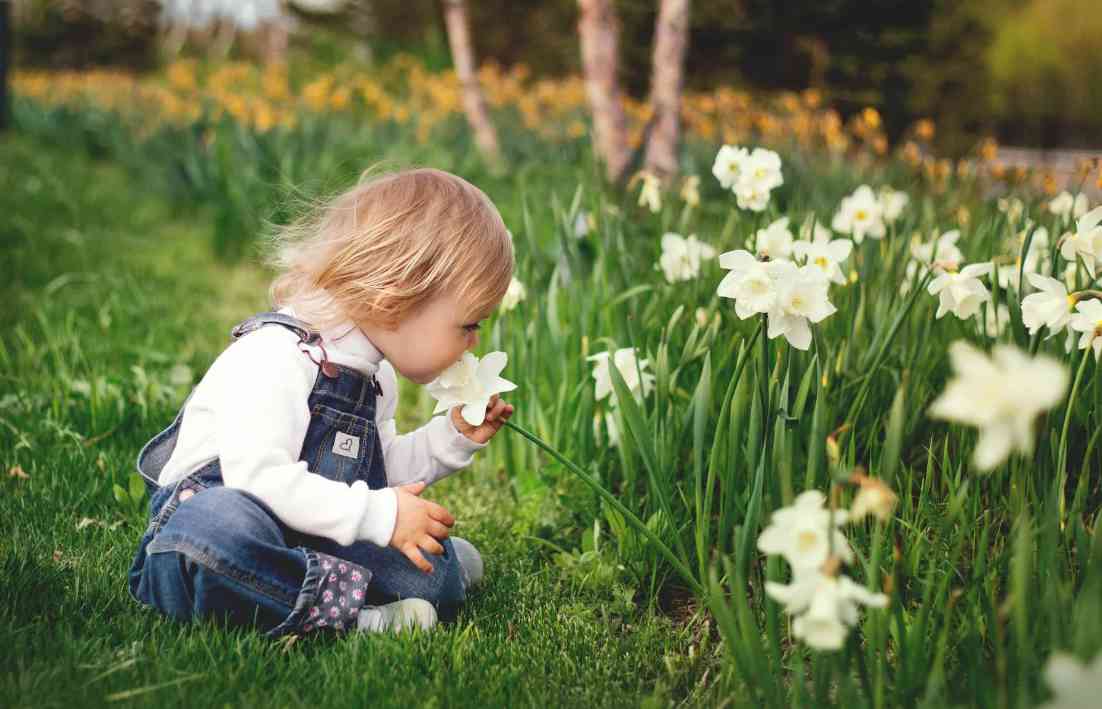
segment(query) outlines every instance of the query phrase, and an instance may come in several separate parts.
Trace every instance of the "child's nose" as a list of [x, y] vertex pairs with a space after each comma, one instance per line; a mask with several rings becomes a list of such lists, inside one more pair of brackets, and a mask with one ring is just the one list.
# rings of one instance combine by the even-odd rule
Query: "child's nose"
[[476, 348], [479, 342], [479, 335], [477, 332], [473, 332], [470, 339], [471, 341], [467, 349], [470, 350]]

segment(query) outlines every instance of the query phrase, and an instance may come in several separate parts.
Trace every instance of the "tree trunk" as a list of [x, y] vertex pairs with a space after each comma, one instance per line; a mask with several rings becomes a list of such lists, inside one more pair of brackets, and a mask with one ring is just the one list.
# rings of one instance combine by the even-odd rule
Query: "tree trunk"
[[578, 0], [581, 13], [578, 26], [586, 91], [593, 119], [595, 153], [605, 164], [607, 178], [613, 183], [622, 179], [630, 157], [627, 143], [626, 122], [617, 78], [618, 56], [618, 23], [610, 0]]
[[9, 118], [9, 66], [11, 54], [11, 42], [12, 38], [11, 25], [11, 3], [7, 0], [0, 0], [0, 131], [4, 131], [8, 128]]
[[680, 136], [680, 118], [681, 98], [684, 81], [684, 64], [687, 47], [690, 10], [690, 0], [661, 0], [656, 26], [653, 60], [651, 95], [652, 114], [654, 123], [646, 148], [645, 168], [668, 184], [678, 172], [679, 166], [678, 155]]
[[461, 85], [466, 116], [475, 135], [476, 143], [485, 161], [494, 169], [501, 167], [501, 157], [497, 134], [491, 121], [485, 99], [478, 80], [473, 47], [470, 38], [467, 12], [464, 0], [443, 0], [444, 16], [450, 48], [457, 75]]

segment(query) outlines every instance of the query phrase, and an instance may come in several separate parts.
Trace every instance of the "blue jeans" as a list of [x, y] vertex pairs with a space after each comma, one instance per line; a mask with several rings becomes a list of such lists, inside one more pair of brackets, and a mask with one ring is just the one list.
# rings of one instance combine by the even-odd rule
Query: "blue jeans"
[[443, 619], [453, 618], [465, 595], [451, 539], [443, 540], [444, 554], [420, 553], [434, 566], [433, 574], [425, 574], [397, 550], [364, 541], [344, 546], [326, 538], [302, 534], [283, 525], [269, 508], [252, 495], [223, 485], [217, 461], [213, 462], [175, 484], [157, 488], [150, 501], [150, 520], [129, 573], [129, 587], [133, 597], [180, 621], [204, 617], [223, 620], [232, 625], [252, 625], [273, 636], [314, 631], [309, 612], [317, 605], [328, 584], [322, 563], [344, 560], [368, 579], [366, 597], [350, 604], [349, 621], [337, 630], [354, 626], [352, 610], [414, 596], [434, 603]]

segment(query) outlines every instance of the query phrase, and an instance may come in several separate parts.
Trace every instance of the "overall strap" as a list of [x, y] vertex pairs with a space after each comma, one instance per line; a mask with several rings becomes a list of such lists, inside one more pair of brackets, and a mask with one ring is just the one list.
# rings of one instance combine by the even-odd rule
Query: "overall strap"
[[[241, 337], [265, 325], [276, 324], [287, 328], [295, 332], [299, 337], [299, 349], [313, 362], [318, 365], [323, 375], [331, 379], [337, 378], [339, 374], [337, 367], [329, 361], [320, 332], [314, 330], [306, 323], [296, 318], [281, 313], [268, 311], [257, 314], [234, 326], [231, 330], [231, 343]], [[310, 350], [302, 345], [316, 345], [321, 351], [321, 361], [316, 360]]]
[[301, 342], [307, 344], [314, 344], [321, 339], [320, 333], [310, 328], [307, 323], [285, 314], [274, 312], [261, 312], [234, 326], [230, 331], [231, 342], [267, 324], [278, 324], [294, 331], [298, 334]]

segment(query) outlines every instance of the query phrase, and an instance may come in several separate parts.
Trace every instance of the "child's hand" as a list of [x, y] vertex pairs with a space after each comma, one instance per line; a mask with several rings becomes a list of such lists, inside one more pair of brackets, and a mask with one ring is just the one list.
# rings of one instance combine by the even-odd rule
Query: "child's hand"
[[514, 407], [502, 400], [498, 394], [493, 394], [487, 406], [485, 419], [480, 426], [472, 426], [465, 421], [460, 412], [460, 407], [453, 407], [449, 412], [452, 420], [458, 431], [471, 440], [481, 444], [490, 440], [514, 412]]
[[418, 497], [425, 487], [424, 481], [394, 488], [397, 498], [397, 517], [390, 545], [405, 554], [413, 564], [426, 573], [432, 573], [433, 565], [421, 555], [419, 548], [436, 555], [443, 554], [444, 549], [437, 540], [446, 539], [449, 535], [449, 528], [454, 525], [454, 518], [445, 508], [438, 504]]

